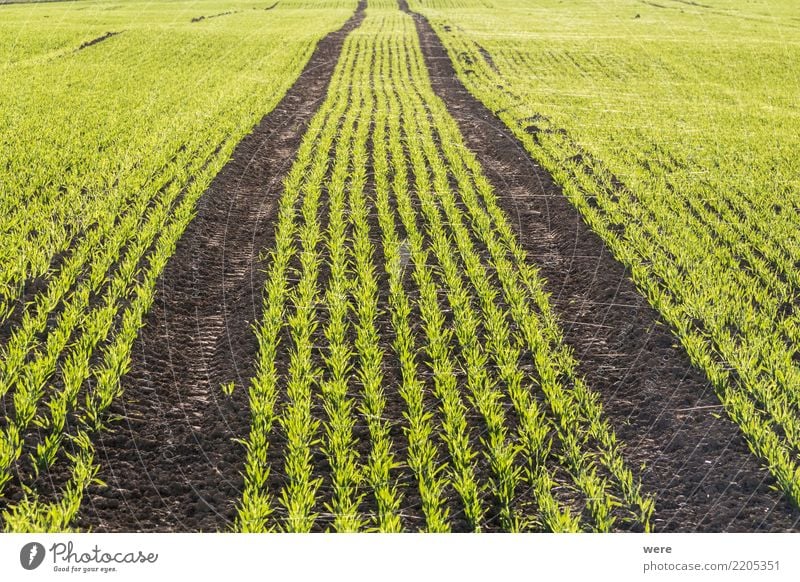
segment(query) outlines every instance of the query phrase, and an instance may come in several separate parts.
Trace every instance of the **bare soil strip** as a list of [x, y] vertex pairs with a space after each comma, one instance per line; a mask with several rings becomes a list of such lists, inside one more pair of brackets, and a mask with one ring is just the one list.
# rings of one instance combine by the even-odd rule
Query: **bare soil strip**
[[615, 260], [599, 238], [586, 225], [548, 173], [532, 161], [523, 146], [491, 112], [468, 92], [456, 75], [445, 49], [425, 18], [410, 11], [405, 0], [400, 0], [401, 9], [413, 15], [434, 90], [447, 104], [471, 150], [476, 153], [517, 229], [520, 240], [540, 268], [564, 327], [566, 341], [575, 351], [589, 385], [601, 395], [604, 409], [620, 440], [626, 444], [625, 455], [631, 467], [646, 466], [641, 476], [645, 488], [656, 495], [655, 531], [797, 531], [800, 515], [781, 494], [771, 489], [775, 481], [750, 452], [737, 426], [729, 420], [703, 373], [693, 367], [671, 332], [635, 287], [623, 265]]
[[104, 35], [83, 43], [76, 49], [76, 52], [87, 48], [97, 44], [121, 33], [119, 32], [106, 32]]
[[[282, 180], [289, 169], [307, 125], [325, 95], [346, 34], [358, 26], [365, 15], [363, 3], [342, 28], [321, 40], [301, 75], [283, 99], [236, 148], [234, 154], [198, 203], [197, 215], [182, 238], [159, 283], [156, 300], [135, 346], [131, 370], [124, 381], [124, 396], [112, 406], [112, 413], [122, 418], [109, 433], [100, 436], [97, 443], [100, 477], [109, 487], [93, 487], [87, 495], [78, 526], [99, 531], [223, 531], [231, 525], [242, 488], [243, 448], [232, 439], [247, 437], [250, 417], [246, 390], [258, 349], [252, 326], [260, 318], [264, 268], [258, 254], [272, 246], [273, 218], [282, 189]], [[233, 396], [225, 396], [220, 387], [231, 380], [237, 384]]]

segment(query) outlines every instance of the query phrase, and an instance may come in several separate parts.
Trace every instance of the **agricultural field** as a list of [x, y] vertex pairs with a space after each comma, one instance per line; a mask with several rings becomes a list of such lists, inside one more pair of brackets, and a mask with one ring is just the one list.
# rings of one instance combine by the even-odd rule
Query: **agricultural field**
[[[0, 220], [2, 232], [0, 284], [1, 359], [0, 388], [4, 409], [0, 438], [0, 493], [3, 497], [3, 525], [9, 529], [67, 528], [79, 509], [84, 491], [99, 472], [91, 437], [112, 419], [104, 412], [120, 392], [120, 378], [129, 366], [131, 346], [153, 299], [156, 281], [193, 213], [194, 206], [244, 134], [279, 101], [303, 68], [318, 39], [344, 23], [354, 6], [287, 9], [282, 11], [253, 10], [253, 5], [170, 3], [159, 5], [83, 3], [3, 7], [0, 81], [4, 88], [0, 158]], [[195, 24], [191, 18], [238, 8], [239, 13]], [[70, 465], [68, 479], [58, 482], [48, 478], [52, 467]], [[41, 498], [43, 482], [54, 490]]]
[[498, 11], [482, 8], [482, 3], [414, 2], [434, 23], [465, 85], [508, 125], [534, 159], [552, 172], [582, 216], [629, 269], [641, 291], [671, 325], [695, 365], [707, 374], [726, 410], [794, 505], [800, 504], [800, 208], [799, 109], [800, 15], [794, 2], [618, 2], [600, 8], [593, 3], [530, 2]]
[[733, 1], [455, 0], [241, 0], [0, 2], [0, 381], [0, 523], [5, 531], [469, 532], [796, 531], [800, 528], [800, 146], [800, 12], [790, 0]]

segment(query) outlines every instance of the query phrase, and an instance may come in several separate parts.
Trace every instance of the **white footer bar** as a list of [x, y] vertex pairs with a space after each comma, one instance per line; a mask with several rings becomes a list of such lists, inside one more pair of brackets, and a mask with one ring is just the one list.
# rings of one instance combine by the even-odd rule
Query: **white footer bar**
[[212, 580], [224, 582], [323, 580], [327, 582], [388, 581], [534, 581], [651, 580], [728, 580], [757, 581], [800, 580], [800, 534], [587, 534], [565, 535], [531, 534], [352, 534], [261, 534], [0, 534], [0, 579], [4, 581], [76, 580], [139, 581], [146, 580]]

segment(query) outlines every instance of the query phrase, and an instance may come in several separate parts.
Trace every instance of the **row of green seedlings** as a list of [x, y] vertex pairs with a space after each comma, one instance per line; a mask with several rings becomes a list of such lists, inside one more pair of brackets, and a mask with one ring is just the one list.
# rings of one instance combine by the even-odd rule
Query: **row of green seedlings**
[[[797, 227], [790, 218], [779, 218], [773, 229], [752, 226], [763, 213], [764, 200], [747, 194], [728, 200], [696, 196], [696, 185], [670, 187], [670, 195], [643, 196], [615, 183], [607, 169], [595, 160], [591, 163], [563, 132], [549, 131], [531, 137], [517, 120], [524, 116], [507, 105], [508, 97], [494, 89], [500, 77], [487, 66], [479, 66], [480, 76], [461, 74], [466, 83], [494, 110], [505, 110], [500, 116], [536, 159], [551, 172], [590, 225], [630, 269], [637, 284], [675, 330], [694, 363], [706, 372], [728, 413], [741, 428], [754, 452], [765, 460], [776, 480], [792, 502], [800, 506], [800, 464], [796, 461], [800, 446], [800, 370], [793, 358], [797, 345], [795, 314], [780, 320], [781, 307], [794, 303], [800, 282], [794, 265], [797, 259], [789, 233]], [[636, 167], [637, 159], [627, 159], [628, 164]], [[670, 184], [665, 174], [662, 183]]]
[[[384, 265], [389, 287], [388, 301], [394, 335], [393, 350], [399, 363], [401, 383], [399, 393], [406, 406], [404, 431], [407, 439], [407, 464], [414, 476], [420, 496], [426, 531], [432, 532], [449, 532], [449, 510], [446, 505], [445, 492], [447, 486], [446, 469], [434, 440], [433, 414], [425, 406], [425, 384], [421, 378], [415, 334], [412, 325], [412, 305], [404, 287], [408, 242], [400, 237], [391, 200], [398, 200], [408, 191], [408, 171], [400, 138], [399, 118], [389, 113], [388, 96], [394, 90], [391, 76], [393, 55], [387, 35], [379, 34], [377, 48], [380, 58], [376, 64], [374, 80], [375, 96], [373, 136], [373, 160], [376, 195], [375, 199], [384, 257]], [[371, 17], [362, 26], [375, 25]]]
[[[477, 318], [471, 308], [469, 295], [460, 280], [444, 226], [435, 216], [426, 176], [427, 166], [432, 160], [426, 160], [417, 144], [420, 134], [417, 120], [427, 119], [420, 99], [416, 108], [408, 104], [406, 90], [414, 85], [414, 79], [405, 78], [409, 65], [404, 57], [409, 50], [410, 30], [406, 29], [401, 42], [389, 48], [393, 58], [391, 86], [387, 90], [390, 110], [390, 143], [395, 174], [395, 194], [415, 270], [414, 277], [420, 289], [420, 309], [428, 340], [426, 350], [432, 362], [435, 393], [441, 403], [445, 441], [454, 465], [452, 480], [471, 528], [479, 530], [486, 509], [482, 506], [483, 489], [475, 481], [474, 456], [465, 417], [466, 408], [460, 397], [453, 374], [455, 363], [450, 349], [451, 331], [444, 328], [444, 317], [438, 305], [438, 291], [431, 269], [427, 267], [429, 251], [425, 249], [424, 237], [418, 229], [406, 178], [405, 153], [402, 143], [399, 119], [402, 110], [412, 165], [417, 181], [416, 188], [421, 198], [435, 257], [440, 263], [445, 274], [448, 298], [455, 313], [455, 334], [466, 357], [466, 368], [469, 377], [468, 386], [472, 401], [480, 411], [489, 429], [488, 455], [500, 499], [502, 527], [513, 531], [520, 527], [519, 518], [513, 515], [510, 509], [513, 492], [519, 480], [520, 469], [514, 467], [515, 449], [505, 438], [505, 423], [499, 402], [500, 396], [485, 370], [486, 358], [477, 341]], [[390, 18], [392, 27], [400, 27], [407, 23]], [[537, 434], [541, 437], [547, 434], [545, 430]]]
[[[319, 139], [318, 146], [326, 152], [339, 126], [330, 179], [324, 182], [330, 198], [326, 248], [330, 266], [330, 281], [324, 297], [329, 317], [323, 333], [328, 346], [324, 369], [328, 376], [317, 383], [311, 346], [314, 323], [313, 307], [318, 292], [313, 288], [320, 259], [317, 249], [322, 238], [318, 224], [318, 193], [328, 168], [320, 163], [313, 185], [305, 184], [303, 203], [304, 224], [300, 229], [302, 276], [294, 296], [295, 316], [288, 321], [293, 344], [287, 391], [291, 404], [280, 418], [288, 439], [285, 469], [287, 480], [280, 499], [287, 513], [284, 527], [290, 531], [310, 531], [318, 515], [313, 513], [319, 480], [312, 480], [310, 451], [318, 425], [311, 418], [312, 387], [319, 385], [327, 420], [324, 426], [325, 440], [322, 447], [329, 462], [332, 496], [327, 508], [335, 531], [358, 531], [369, 525], [358, 509], [365, 494], [358, 491], [365, 480], [374, 494], [378, 511], [370, 527], [383, 531], [400, 531], [399, 498], [389, 472], [395, 467], [387, 422], [381, 418], [385, 404], [382, 388], [381, 355], [377, 339], [377, 287], [371, 257], [373, 252], [369, 235], [368, 212], [364, 194], [370, 107], [364, 105], [362, 92], [369, 69], [367, 40], [356, 35], [346, 43], [342, 67], [337, 72], [328, 102], [338, 98], [336, 110], [325, 119], [324, 138], [320, 138], [318, 124], [306, 135], [306, 144]], [[266, 487], [267, 472], [265, 450], [274, 418], [272, 411], [266, 423], [253, 426], [248, 452], [248, 474], [252, 471], [260, 478], [248, 480], [239, 514], [239, 530], [264, 531], [271, 512]], [[366, 417], [372, 446], [366, 467], [359, 466], [353, 434], [355, 402], [346, 395], [353, 378], [354, 359], [357, 354], [358, 378], [363, 388], [361, 414]], [[358, 319], [354, 352], [348, 340], [348, 315], [354, 308]], [[273, 255], [272, 277], [286, 278], [284, 263], [279, 258], [280, 244]], [[348, 190], [353, 231], [353, 251], [349, 252], [345, 208]], [[262, 327], [273, 346], [283, 324], [276, 317], [273, 327]], [[274, 379], [274, 351], [261, 353], [271, 359], [261, 369]], [[271, 297], [267, 292], [266, 303], [291, 299], [282, 287]], [[278, 226], [279, 239], [289, 234], [289, 221]], [[296, 204], [296, 197], [287, 192], [281, 204]], [[295, 168], [302, 168], [308, 163], [302, 151]], [[339, 91], [338, 86], [351, 81], [351, 93]], [[352, 253], [356, 271], [355, 281], [350, 279]], [[315, 160], [325, 160], [318, 148]], [[276, 396], [274, 391], [270, 396], [272, 410]], [[263, 392], [250, 397], [263, 399]], [[344, 118], [342, 109], [350, 103]], [[325, 118], [325, 109], [316, 119]]]
[[[75, 169], [59, 177], [64, 184], [54, 184], [51, 176], [44, 173], [48, 166], [42, 163], [40, 174], [16, 189], [16, 203], [0, 220], [0, 228], [7, 231], [8, 235], [0, 249], [0, 263], [4, 267], [0, 274], [0, 323], [5, 322], [16, 310], [18, 322], [39, 326], [41, 318], [57, 307], [84, 271], [92, 267], [95, 260], [115, 255], [114, 243], [127, 240], [117, 228], [125, 229], [130, 216], [141, 218], [141, 205], [154, 200], [175, 181], [186, 177], [186, 173], [175, 175], [175, 168], [191, 169], [208, 156], [214, 145], [209, 143], [199, 143], [190, 148], [181, 148], [182, 143], [159, 144], [164, 150], [176, 152], [145, 163], [135, 158], [116, 161], [115, 176], [98, 175], [97, 181], [104, 182], [102, 196], [92, 195], [94, 186], [88, 187]], [[47, 279], [47, 289], [35, 297], [32, 305], [21, 305], [26, 286], [34, 279]], [[64, 258], [54, 279], [52, 265], [62, 254]], [[32, 330], [26, 329], [21, 340], [26, 341]], [[41, 136], [27, 136], [35, 145]], [[63, 157], [66, 153], [59, 151], [53, 157]], [[25, 205], [18, 203], [19, 197], [25, 197]], [[131, 127], [116, 128], [121, 132]]]
[[[392, 472], [401, 466], [396, 459], [390, 435], [390, 424], [384, 417], [386, 400], [384, 395], [382, 365], [384, 354], [379, 344], [380, 336], [377, 325], [379, 309], [379, 293], [369, 219], [371, 203], [365, 196], [364, 187], [370, 155], [367, 149], [375, 106], [374, 94], [370, 85], [372, 71], [363, 66], [361, 82], [365, 92], [356, 138], [353, 149], [353, 165], [354, 187], [350, 189], [350, 216], [353, 227], [353, 254], [357, 276], [354, 300], [359, 324], [357, 330], [355, 343], [359, 358], [358, 378], [363, 388], [363, 396], [360, 412], [366, 420], [371, 442], [371, 449], [367, 462], [365, 478], [374, 496], [377, 512], [373, 527], [382, 532], [400, 532], [403, 528], [400, 514], [403, 499]], [[369, 52], [373, 57], [372, 70], [381, 67], [377, 46]]]
[[[622, 492], [624, 504], [633, 512], [630, 517], [648, 529], [653, 500], [643, 497], [619, 454], [613, 432], [601, 418], [601, 410], [596, 398], [575, 375], [575, 365], [560, 342], [560, 333], [538, 279], [528, 266], [524, 251], [519, 247], [503, 214], [497, 206], [491, 187], [481, 173], [478, 163], [465, 149], [456, 125], [427, 83], [423, 87], [419, 102], [425, 101], [438, 128], [437, 140], [428, 132], [422, 141], [428, 153], [428, 161], [435, 174], [435, 192], [447, 215], [447, 222], [454, 231], [455, 238], [470, 277], [470, 283], [483, 297], [484, 315], [491, 318], [486, 329], [503, 328], [501, 313], [492, 303], [485, 272], [480, 269], [480, 261], [471, 245], [469, 229], [465, 226], [449, 186], [447, 166], [455, 173], [463, 201], [471, 215], [468, 219], [478, 238], [489, 250], [513, 317], [522, 331], [524, 341], [535, 357], [540, 386], [559, 422], [558, 430], [565, 459], [579, 486], [586, 496], [597, 530], [609, 530], [615, 521], [610, 512], [618, 504], [608, 490], [608, 484], [595, 473], [593, 454], [581, 452], [581, 446], [595, 440], [600, 443], [600, 462], [616, 481]], [[421, 79], [426, 75], [421, 54], [417, 49], [412, 67], [412, 78]], [[571, 392], [557, 381], [563, 371], [572, 384]], [[445, 158], [437, 161], [436, 140], [443, 146]], [[532, 300], [543, 316], [540, 322], [528, 303]], [[424, 108], [417, 106], [417, 118], [427, 115]], [[476, 199], [473, 181], [481, 193], [481, 200]], [[505, 346], [499, 343], [496, 353], [502, 354]], [[423, 183], [419, 190], [426, 193], [428, 185]]]
[[[4, 347], [0, 367], [0, 397], [10, 393], [13, 399], [13, 416], [6, 416], [0, 436], [0, 494], [11, 479], [13, 466], [22, 454], [26, 431], [33, 426], [46, 435], [31, 455], [36, 474], [52, 465], [61, 446], [67, 414], [75, 409], [81, 388], [92, 374], [90, 358], [109, 336], [119, 316], [121, 305], [132, 297], [143, 257], [171, 214], [182, 189], [174, 175], [162, 186], [160, 197], [154, 201], [142, 196], [121, 216], [116, 228], [111, 228], [113, 219], [99, 227], [82, 241], [44, 293], [37, 297]], [[60, 379], [63, 385], [61, 390], [55, 389], [55, 382]], [[40, 346], [37, 339], [44, 334], [44, 345]], [[56, 313], [56, 323], [49, 325]]]
[[41, 501], [36, 490], [23, 484], [24, 495], [20, 501], [8, 505], [1, 515], [5, 531], [23, 532], [46, 531], [66, 531], [70, 529], [80, 509], [85, 492], [92, 483], [103, 483], [97, 478], [100, 468], [95, 461], [95, 451], [92, 439], [97, 432], [105, 429], [114, 419], [107, 412], [113, 401], [121, 395], [121, 378], [129, 368], [132, 347], [153, 300], [157, 280], [174, 251], [176, 245], [194, 215], [194, 208], [197, 200], [220, 169], [235, 145], [236, 140], [230, 137], [187, 185], [172, 213], [158, 227], [150, 225], [146, 228], [158, 237], [155, 244], [147, 254], [145, 261], [146, 267], [137, 281], [131, 280], [134, 290], [111, 341], [103, 349], [101, 361], [92, 371], [93, 387], [76, 406], [76, 434], [64, 436], [70, 442], [61, 446], [72, 467], [68, 480], [52, 501]]
[[[412, 202], [410, 184], [404, 183], [394, 189], [398, 213], [407, 237], [407, 243], [413, 270], [413, 278], [419, 290], [418, 307], [425, 334], [424, 349], [433, 377], [433, 393], [439, 403], [442, 437], [451, 461], [449, 483], [459, 496], [465, 517], [471, 529], [478, 531], [487, 511], [482, 502], [481, 488], [476, 479], [476, 454], [471, 444], [473, 440], [467, 420], [468, 409], [463, 400], [456, 376], [457, 364], [453, 351], [453, 330], [448, 328], [445, 315], [439, 303], [439, 288], [429, 263], [430, 249], [426, 249], [425, 238], [417, 226], [418, 218]], [[400, 68], [404, 66], [404, 38], [400, 37], [401, 43], [390, 42], [388, 51], [392, 58], [392, 68], [389, 76], [392, 81], [388, 96], [390, 112], [390, 145], [395, 166], [406, 163], [402, 143], [397, 93], [407, 90], [401, 84]], [[410, 130], [416, 122], [413, 113], [404, 116], [403, 130]], [[398, 23], [394, 18], [387, 18], [387, 25], [395, 28]], [[412, 168], [419, 168], [412, 158]], [[413, 137], [409, 142], [409, 148], [414, 141]], [[415, 134], [407, 133], [406, 138]]]
[[[365, 527], [386, 532], [401, 531], [402, 526], [399, 515], [401, 500], [390, 472], [396, 467], [387, 422], [382, 418], [385, 402], [383, 394], [381, 365], [383, 354], [378, 346], [379, 336], [375, 323], [378, 311], [378, 287], [371, 258], [373, 253], [369, 229], [367, 202], [364, 195], [368, 159], [367, 148], [373, 104], [369, 84], [376, 53], [373, 40], [368, 36], [356, 36], [355, 41], [359, 59], [351, 81], [350, 108], [357, 117], [352, 125], [348, 114], [339, 137], [339, 144], [330, 186], [329, 251], [331, 258], [331, 281], [328, 291], [329, 325], [325, 332], [331, 356], [326, 362], [333, 375], [332, 407], [327, 406], [329, 421], [327, 426], [329, 457], [332, 469], [333, 501], [329, 508], [334, 516], [334, 531], [359, 531]], [[366, 419], [371, 447], [366, 466], [359, 466], [353, 434], [355, 405], [347, 397], [349, 361], [355, 354], [345, 339], [347, 314], [351, 308], [346, 299], [349, 293], [353, 294], [357, 323], [356, 327], [357, 379], [362, 388], [360, 415]], [[355, 281], [349, 279], [344, 215], [346, 199], [348, 200], [353, 235], [352, 246]], [[370, 523], [357, 512], [366, 493], [357, 494], [362, 481], [367, 484], [378, 511]], [[349, 181], [345, 184], [345, 175], [349, 170]]]
[[[330, 467], [331, 500], [326, 508], [332, 518], [334, 531], [342, 532], [360, 531], [366, 523], [358, 510], [364, 494], [359, 492], [362, 478], [353, 430], [355, 423], [353, 415], [354, 401], [347, 395], [352, 378], [354, 349], [348, 338], [352, 283], [349, 278], [348, 222], [345, 215], [347, 200], [346, 190], [363, 188], [363, 183], [351, 162], [352, 149], [357, 118], [361, 105], [357, 67], [352, 73], [353, 87], [349, 94], [350, 105], [339, 132], [330, 180], [326, 181], [329, 201], [326, 254], [330, 269], [329, 280], [325, 295], [325, 304], [328, 316], [323, 335], [327, 340], [324, 358], [324, 373], [319, 386], [327, 419], [324, 423], [325, 441], [322, 446]], [[356, 51], [360, 54], [363, 49], [356, 44]]]
[[[316, 246], [320, 235], [316, 211], [322, 182], [328, 173], [329, 153], [336, 137], [336, 129], [347, 104], [346, 99], [334, 99], [329, 97], [311, 122], [284, 185], [275, 233], [275, 246], [269, 257], [269, 274], [265, 285], [262, 321], [256, 331], [259, 345], [256, 373], [249, 388], [251, 419], [250, 435], [245, 443], [246, 451], [243, 494], [238, 509], [236, 529], [245, 532], [259, 532], [273, 530], [274, 496], [269, 490], [270, 468], [268, 450], [276, 419], [286, 432], [287, 444], [285, 473], [288, 484], [280, 499], [287, 512], [286, 528], [293, 532], [310, 529], [314, 519], [312, 512], [319, 483], [311, 480], [310, 447], [317, 426], [310, 426], [310, 396], [298, 384], [297, 377], [302, 371], [302, 349], [310, 354], [311, 325], [308, 310], [313, 309], [317, 269]], [[293, 382], [287, 381], [287, 395], [292, 403], [282, 417], [276, 411], [280, 376], [276, 364], [280, 338], [286, 326], [285, 315], [293, 298], [297, 308], [290, 323], [293, 343], [290, 366]], [[352, 43], [346, 42], [329, 89], [329, 96], [343, 94], [347, 75], [351, 73], [355, 56]], [[289, 280], [291, 264], [297, 253], [296, 239], [299, 235], [303, 246], [300, 257], [304, 275], [293, 290]], [[301, 228], [296, 223], [299, 214], [306, 220]]]

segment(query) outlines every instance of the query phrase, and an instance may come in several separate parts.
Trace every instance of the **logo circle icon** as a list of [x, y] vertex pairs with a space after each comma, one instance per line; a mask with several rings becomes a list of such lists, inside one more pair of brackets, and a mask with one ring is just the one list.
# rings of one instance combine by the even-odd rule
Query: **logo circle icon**
[[45, 549], [43, 545], [37, 542], [31, 542], [24, 545], [20, 552], [20, 562], [23, 568], [27, 570], [33, 570], [39, 567], [45, 558]]

